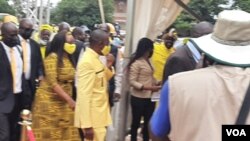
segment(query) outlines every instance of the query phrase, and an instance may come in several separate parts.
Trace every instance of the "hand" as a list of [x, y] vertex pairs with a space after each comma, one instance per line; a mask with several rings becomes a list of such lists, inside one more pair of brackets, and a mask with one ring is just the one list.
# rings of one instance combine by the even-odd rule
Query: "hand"
[[74, 100], [70, 100], [68, 103], [70, 108], [74, 111], [75, 107], [75, 101]]
[[122, 96], [118, 93], [114, 93], [113, 98], [113, 102], [118, 102], [121, 97]]
[[205, 55], [203, 52], [201, 55], [201, 57], [196, 65], [195, 69], [199, 69], [204, 67], [204, 63]]
[[115, 58], [112, 54], [108, 54], [106, 57], [107, 61], [107, 67], [110, 68], [111, 68], [115, 60]]
[[92, 127], [88, 128], [86, 128], [82, 129], [84, 134], [84, 137], [88, 140], [93, 140], [94, 138], [94, 131]]
[[162, 81], [160, 81], [155, 85], [159, 86], [162, 85]]
[[44, 79], [44, 76], [39, 76], [38, 80], [40, 81]]
[[152, 86], [151, 90], [154, 92], [156, 92], [160, 90], [161, 88], [161, 86]]

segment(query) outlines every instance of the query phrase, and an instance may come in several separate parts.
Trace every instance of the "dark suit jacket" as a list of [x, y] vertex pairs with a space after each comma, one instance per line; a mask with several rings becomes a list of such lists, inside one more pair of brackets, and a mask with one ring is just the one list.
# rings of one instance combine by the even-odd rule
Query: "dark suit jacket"
[[31, 55], [31, 68], [30, 81], [31, 93], [34, 94], [35, 94], [36, 88], [36, 79], [40, 78], [38, 77], [40, 76], [44, 76], [44, 69], [42, 57], [39, 44], [35, 41], [32, 39], [30, 39]]
[[[85, 49], [85, 45], [82, 41], [76, 40], [76, 44], [75, 42], [76, 46], [76, 48], [75, 52], [71, 55], [70, 59], [72, 60], [74, 66], [76, 67], [77, 61], [78, 63], [79, 56], [80, 54], [82, 49], [86, 50]], [[47, 45], [46, 49], [45, 56], [48, 56], [49, 53], [51, 48], [51, 43], [50, 41]]]
[[[109, 103], [111, 107], [114, 105], [113, 99], [113, 95], [116, 87], [115, 84], [115, 76], [113, 76], [109, 81], [109, 90], [108, 88], [109, 92]], [[116, 46], [112, 45], [111, 44], [111, 49], [110, 53], [114, 56], [115, 60], [114, 61], [113, 66], [116, 70], [116, 61], [119, 61], [115, 59], [117, 59], [118, 52], [118, 48]]]
[[[77, 63], [79, 60], [78, 61], [79, 57], [80, 53], [81, 53], [82, 49], [85, 50], [85, 46], [84, 42], [77, 40], [76, 41], [75, 45], [76, 43], [76, 49], [74, 53], [73, 52], [72, 56], [70, 56], [71, 61], [72, 59], [73, 64], [75, 67], [76, 68]], [[73, 96], [72, 96], [75, 101], [76, 99], [76, 94], [77, 96], [76, 92], [76, 88], [74, 84], [72, 85], [74, 85], [73, 88]]]
[[168, 59], [166, 64], [165, 65], [163, 77], [163, 83], [167, 80], [169, 76], [174, 74], [177, 73], [191, 70], [195, 69], [196, 63], [192, 55], [192, 53], [189, 48], [185, 45], [183, 45], [183, 46], [177, 49]]
[[76, 45], [76, 49], [74, 53], [72, 55], [73, 58], [76, 64], [77, 64], [79, 57], [80, 54], [83, 48], [85, 51], [85, 47], [84, 42], [78, 40], [77, 39], [75, 43]]
[[[0, 44], [0, 57], [1, 55], [0, 64], [0, 71], [1, 69], [0, 78], [0, 113], [9, 113], [11, 112], [13, 108], [15, 103], [13, 91], [13, 81], [12, 77], [11, 66], [6, 53], [1, 43]], [[22, 88], [23, 92], [21, 98], [22, 96], [22, 105], [18, 105], [21, 106], [23, 107], [21, 108], [30, 108], [31, 104], [30, 106], [29, 104], [31, 100], [31, 94], [29, 89], [27, 83], [24, 78], [24, 74], [23, 73], [22, 80]]]

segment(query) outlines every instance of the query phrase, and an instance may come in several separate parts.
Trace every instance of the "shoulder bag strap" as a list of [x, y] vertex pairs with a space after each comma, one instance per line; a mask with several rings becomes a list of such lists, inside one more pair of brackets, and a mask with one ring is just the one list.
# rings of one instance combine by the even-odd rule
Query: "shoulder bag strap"
[[250, 107], [250, 83], [244, 99], [243, 102], [242, 106], [241, 107], [240, 111], [235, 124], [238, 125], [243, 125], [245, 124], [249, 113]]

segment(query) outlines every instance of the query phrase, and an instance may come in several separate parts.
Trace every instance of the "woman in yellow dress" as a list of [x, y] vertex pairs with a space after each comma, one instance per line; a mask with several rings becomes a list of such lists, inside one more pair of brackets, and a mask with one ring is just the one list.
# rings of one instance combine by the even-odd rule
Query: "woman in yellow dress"
[[75, 73], [75, 69], [73, 61], [71, 55], [75, 50], [74, 37], [69, 33], [63, 32], [57, 34], [52, 41], [50, 47], [50, 51], [48, 55], [44, 60], [45, 74], [45, 79], [41, 83], [36, 93], [32, 111], [33, 111], [33, 125], [32, 125], [36, 140], [37, 141], [81, 141], [77, 128], [73, 127], [74, 113], [75, 102], [72, 98], [72, 94], [73, 82]]

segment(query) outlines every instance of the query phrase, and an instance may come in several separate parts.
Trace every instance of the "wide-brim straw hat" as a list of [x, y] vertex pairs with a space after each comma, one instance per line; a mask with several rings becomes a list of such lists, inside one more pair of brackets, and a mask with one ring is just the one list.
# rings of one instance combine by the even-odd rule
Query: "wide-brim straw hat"
[[213, 33], [208, 35], [203, 36], [199, 38], [193, 39], [198, 48], [208, 56], [217, 62], [224, 64], [233, 66], [246, 67], [250, 67], [250, 13], [245, 12], [240, 10], [226, 10], [219, 13], [218, 18], [215, 25]]

